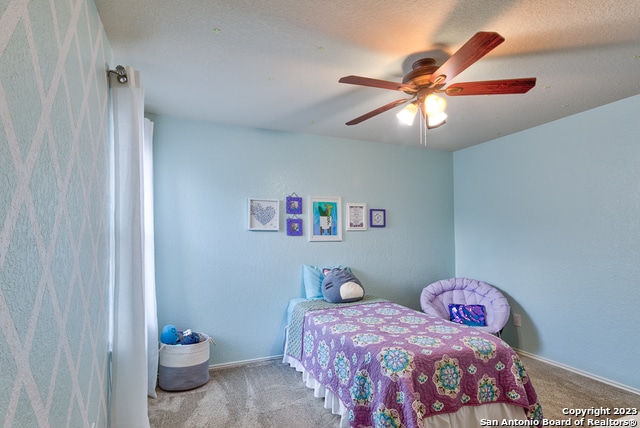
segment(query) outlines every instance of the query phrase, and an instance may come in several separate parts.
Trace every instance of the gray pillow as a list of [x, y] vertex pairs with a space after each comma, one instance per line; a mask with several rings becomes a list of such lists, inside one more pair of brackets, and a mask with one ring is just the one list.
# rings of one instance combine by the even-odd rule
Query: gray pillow
[[364, 296], [364, 289], [360, 281], [351, 271], [346, 269], [335, 268], [330, 270], [325, 271], [325, 276], [322, 282], [322, 293], [325, 300], [331, 303], [340, 303], [351, 302], [361, 300]]

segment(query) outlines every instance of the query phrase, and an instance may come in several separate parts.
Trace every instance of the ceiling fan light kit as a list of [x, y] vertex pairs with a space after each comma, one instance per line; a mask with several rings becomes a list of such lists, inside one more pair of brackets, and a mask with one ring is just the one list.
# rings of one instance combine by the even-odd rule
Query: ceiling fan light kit
[[455, 83], [445, 88], [457, 75], [491, 51], [505, 40], [502, 36], [494, 32], [478, 32], [459, 49], [441, 66], [437, 66], [433, 58], [424, 58], [417, 61], [412, 65], [412, 70], [404, 76], [402, 83], [393, 82], [352, 75], [339, 79], [339, 83], [344, 83], [391, 90], [403, 91], [412, 97], [397, 100], [373, 110], [346, 123], [346, 125], [354, 125], [403, 104], [410, 102], [397, 116], [402, 123], [412, 126], [419, 107], [428, 129], [439, 127], [445, 123], [447, 116], [445, 112], [446, 100], [435, 94], [444, 94], [450, 96], [477, 95], [520, 94], [527, 92], [536, 85], [536, 78], [525, 78], [472, 82]]

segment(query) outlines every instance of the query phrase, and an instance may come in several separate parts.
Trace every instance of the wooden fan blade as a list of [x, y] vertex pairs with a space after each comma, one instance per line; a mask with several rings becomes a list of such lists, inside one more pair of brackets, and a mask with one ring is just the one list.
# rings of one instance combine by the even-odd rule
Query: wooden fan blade
[[417, 88], [415, 86], [402, 83], [388, 81], [358, 76], [350, 75], [351, 76], [346, 76], [339, 79], [339, 83], [344, 83], [378, 88], [385, 89], [396, 90], [413, 93], [417, 91]]
[[515, 79], [471, 82], [455, 83], [445, 89], [446, 94], [452, 96], [475, 95], [511, 94], [520, 94], [525, 93], [535, 86], [536, 82], [536, 78], [521, 78]]
[[354, 119], [346, 123], [346, 125], [355, 125], [384, 112], [404, 103], [412, 99], [411, 97], [407, 99], [400, 99], [392, 102], [376, 109]]
[[435, 84], [439, 85], [443, 85], [449, 82], [456, 76], [491, 51], [505, 40], [502, 36], [494, 32], [478, 32], [470, 39], [441, 66], [431, 75], [430, 81]]

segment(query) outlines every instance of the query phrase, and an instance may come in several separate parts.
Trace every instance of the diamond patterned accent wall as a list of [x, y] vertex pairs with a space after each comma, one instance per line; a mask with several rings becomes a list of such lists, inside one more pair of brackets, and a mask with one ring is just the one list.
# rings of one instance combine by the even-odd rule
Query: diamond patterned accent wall
[[111, 63], [111, 50], [93, 0], [0, 0], [0, 426], [57, 427], [107, 427], [108, 364], [109, 228], [109, 161], [107, 64]]

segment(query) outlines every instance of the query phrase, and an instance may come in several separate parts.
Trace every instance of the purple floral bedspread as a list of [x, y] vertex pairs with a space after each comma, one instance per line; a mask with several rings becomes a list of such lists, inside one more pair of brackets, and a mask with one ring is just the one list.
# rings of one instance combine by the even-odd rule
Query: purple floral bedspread
[[369, 426], [422, 427], [422, 418], [441, 413], [454, 412], [463, 406], [474, 406], [494, 402], [514, 404], [527, 410], [527, 418], [542, 421], [542, 412], [535, 391], [519, 357], [510, 346], [499, 338], [474, 328], [445, 321], [391, 302], [377, 302], [308, 311], [304, 314], [301, 355], [295, 356], [314, 378], [339, 397], [348, 409], [351, 427]]

